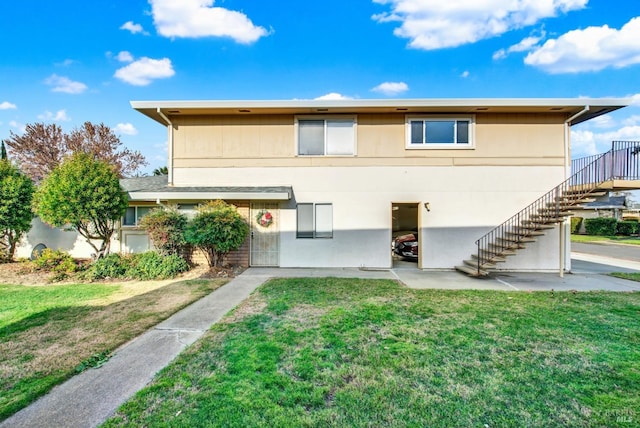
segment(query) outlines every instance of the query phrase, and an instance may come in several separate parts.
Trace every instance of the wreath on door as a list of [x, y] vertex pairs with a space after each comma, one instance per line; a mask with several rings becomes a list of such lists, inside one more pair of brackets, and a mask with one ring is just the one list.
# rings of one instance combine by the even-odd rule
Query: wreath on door
[[267, 228], [271, 226], [273, 222], [273, 217], [271, 213], [267, 210], [263, 209], [264, 210], [260, 210], [256, 216], [256, 222], [263, 227]]

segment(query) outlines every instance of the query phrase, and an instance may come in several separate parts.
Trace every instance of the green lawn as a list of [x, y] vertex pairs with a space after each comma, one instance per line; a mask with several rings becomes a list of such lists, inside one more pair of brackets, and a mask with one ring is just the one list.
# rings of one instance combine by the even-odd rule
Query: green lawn
[[600, 242], [619, 243], [623, 244], [640, 245], [640, 237], [618, 236], [599, 236], [585, 235], [571, 234], [571, 241], [581, 243]]
[[410, 290], [388, 280], [324, 279], [275, 279], [262, 287], [158, 375], [157, 379], [122, 407], [104, 426], [224, 426], [397, 427], [401, 426], [432, 427], [572, 426], [632, 426], [640, 417], [640, 293], [588, 293]]
[[0, 285], [0, 378], [0, 421], [8, 417], [81, 369], [99, 364], [117, 347], [137, 336], [186, 305], [196, 300], [222, 285], [224, 280], [189, 280], [184, 281], [159, 281], [129, 282], [121, 284], [80, 284], [35, 286], [13, 285]]

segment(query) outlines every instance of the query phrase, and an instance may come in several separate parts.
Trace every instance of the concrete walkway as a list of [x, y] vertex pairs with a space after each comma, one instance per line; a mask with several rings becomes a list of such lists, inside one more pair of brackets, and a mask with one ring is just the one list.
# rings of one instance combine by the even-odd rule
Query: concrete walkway
[[105, 421], [124, 402], [151, 381], [156, 373], [167, 365], [186, 347], [200, 338], [209, 327], [245, 299], [269, 277], [248, 274], [240, 276], [179, 312], [119, 349], [110, 360], [99, 369], [91, 369], [73, 377], [33, 403], [0, 424], [1, 428], [32, 427], [93, 427]]
[[[0, 428], [29, 427], [93, 427], [103, 422], [116, 411], [119, 406], [150, 382], [158, 371], [165, 367], [185, 348], [202, 336], [207, 329], [245, 299], [259, 286], [272, 277], [333, 277], [374, 278], [399, 280], [410, 288], [526, 290], [575, 290], [580, 291], [595, 290], [640, 291], [640, 284], [599, 274], [582, 273], [568, 274], [561, 278], [556, 274], [525, 273], [501, 274], [485, 279], [473, 279], [454, 271], [421, 271], [415, 268], [401, 268], [388, 270], [252, 268], [222, 287], [184, 309], [117, 350], [112, 358], [100, 368], [87, 370], [55, 388], [49, 393], [0, 424]], [[618, 263], [612, 259], [598, 259], [599, 262]], [[634, 262], [633, 268], [640, 270], [640, 262]]]

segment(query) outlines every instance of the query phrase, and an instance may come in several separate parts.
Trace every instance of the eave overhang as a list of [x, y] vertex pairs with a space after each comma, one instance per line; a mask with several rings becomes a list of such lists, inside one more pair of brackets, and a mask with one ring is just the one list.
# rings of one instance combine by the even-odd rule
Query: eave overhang
[[588, 107], [588, 111], [571, 121], [569, 125], [575, 125], [630, 105], [632, 99], [620, 98], [475, 98], [471, 99], [399, 99], [369, 100], [365, 99], [353, 100], [296, 100], [264, 101], [220, 100], [208, 101], [204, 100], [162, 101], [131, 101], [131, 106], [139, 112], [164, 125], [168, 125], [163, 116], [170, 118], [182, 116], [233, 115], [343, 114], [386, 113], [431, 114], [439, 113], [452, 114], [511, 113], [564, 114], [568, 119]]

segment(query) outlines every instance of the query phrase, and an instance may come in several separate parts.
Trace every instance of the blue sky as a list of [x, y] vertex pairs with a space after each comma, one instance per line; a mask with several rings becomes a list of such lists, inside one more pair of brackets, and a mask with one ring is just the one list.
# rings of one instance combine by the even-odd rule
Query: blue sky
[[640, 0], [326, 0], [320, 3], [288, 0], [95, 0], [22, 0], [4, 2], [0, 21], [5, 45], [0, 60], [0, 140], [9, 136], [10, 131], [20, 134], [27, 123], [55, 122], [68, 131], [87, 121], [105, 123], [117, 132], [126, 146], [142, 152], [150, 163], [143, 173], [166, 164], [166, 129], [130, 108], [129, 100], [240, 100], [342, 98], [520, 98], [629, 97], [634, 101], [630, 107], [574, 128], [572, 147], [574, 158], [605, 151], [611, 140], [640, 139]]

